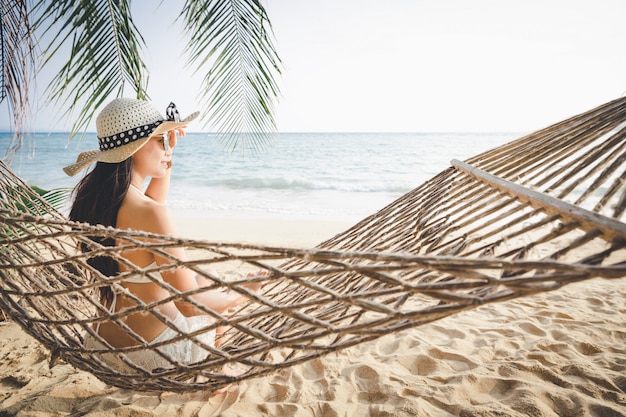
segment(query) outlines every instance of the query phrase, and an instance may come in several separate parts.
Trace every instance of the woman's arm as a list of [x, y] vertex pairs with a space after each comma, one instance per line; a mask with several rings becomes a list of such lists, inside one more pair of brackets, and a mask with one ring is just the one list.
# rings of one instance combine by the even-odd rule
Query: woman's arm
[[[191, 296], [194, 301], [205, 306], [219, 314], [246, 301], [247, 297], [236, 291], [225, 291], [221, 289], [215, 289], [211, 290], [206, 290]], [[186, 268], [179, 268], [170, 272], [162, 272], [163, 279], [179, 291], [184, 292], [194, 290], [200, 288], [199, 280], [203, 282], [204, 287], [209, 286], [213, 283], [210, 280], [204, 277], [198, 280], [195, 272]], [[175, 303], [179, 311], [185, 316], [190, 316], [207, 314], [196, 307], [191, 303], [178, 299]], [[184, 248], [175, 248], [167, 251], [181, 261], [186, 261], [186, 254]], [[155, 257], [157, 265], [171, 262], [159, 257]], [[253, 290], [257, 290], [259, 283], [255, 286], [245, 286]]]
[[[224, 291], [220, 289], [202, 291], [192, 296], [194, 301], [203, 305], [218, 313], [225, 311], [247, 300], [246, 296], [236, 291]], [[167, 208], [159, 204], [153, 204], [150, 210], [141, 217], [141, 230], [168, 235], [174, 234], [173, 222]], [[198, 279], [195, 272], [186, 268], [178, 268], [172, 271], [162, 272], [162, 276], [165, 281], [181, 292], [191, 291], [200, 288], [199, 280], [204, 287], [212, 284], [209, 279], [202, 277]], [[201, 315], [206, 314], [187, 301], [176, 300], [175, 303], [180, 312], [185, 316]], [[177, 247], [166, 250], [175, 258], [184, 262], [187, 258], [184, 248]], [[172, 262], [166, 258], [154, 255], [157, 265], [168, 264]], [[260, 287], [259, 283], [245, 286], [254, 292]]]

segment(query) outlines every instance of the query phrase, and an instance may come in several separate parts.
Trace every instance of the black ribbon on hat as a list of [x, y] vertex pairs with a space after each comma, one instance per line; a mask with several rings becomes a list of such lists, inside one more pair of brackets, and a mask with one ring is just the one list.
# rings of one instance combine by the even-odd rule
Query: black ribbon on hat
[[98, 138], [100, 151], [107, 151], [127, 144], [148, 136], [164, 121], [159, 120], [154, 123], [140, 126], [135, 128], [106, 137]]

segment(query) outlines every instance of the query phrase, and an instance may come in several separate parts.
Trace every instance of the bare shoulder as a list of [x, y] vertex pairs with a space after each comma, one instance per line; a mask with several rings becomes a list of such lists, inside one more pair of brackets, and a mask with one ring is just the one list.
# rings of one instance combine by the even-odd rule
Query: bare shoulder
[[127, 196], [119, 210], [118, 215], [117, 224], [118, 228], [125, 229], [139, 230], [153, 233], [164, 234], [174, 234], [174, 226], [169, 209], [164, 205], [145, 197], [136, 198], [133, 196]]

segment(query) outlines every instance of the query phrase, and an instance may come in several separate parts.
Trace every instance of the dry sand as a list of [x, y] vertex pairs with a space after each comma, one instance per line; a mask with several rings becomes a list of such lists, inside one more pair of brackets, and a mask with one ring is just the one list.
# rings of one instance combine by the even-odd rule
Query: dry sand
[[[91, 375], [61, 364], [49, 370], [46, 350], [11, 322], [0, 323], [0, 416], [218, 416], [626, 416], [626, 282], [622, 279], [613, 281], [597, 280], [574, 284], [554, 292], [483, 307], [355, 347], [264, 377], [232, 385], [222, 394], [150, 394], [121, 390], [104, 384]], [[268, 219], [214, 219], [199, 223], [192, 219], [180, 219], [181, 235], [218, 240], [223, 239], [290, 246], [311, 246], [343, 230], [347, 225], [340, 221], [319, 221]]]
[[283, 217], [266, 215], [256, 218], [235, 214], [228, 216], [213, 217], [209, 215], [201, 217], [191, 211], [186, 213], [177, 213], [176, 224], [180, 235], [190, 238], [221, 242], [234, 242], [273, 246], [306, 248], [315, 246], [322, 242], [347, 229], [361, 219], [339, 219], [320, 217]]

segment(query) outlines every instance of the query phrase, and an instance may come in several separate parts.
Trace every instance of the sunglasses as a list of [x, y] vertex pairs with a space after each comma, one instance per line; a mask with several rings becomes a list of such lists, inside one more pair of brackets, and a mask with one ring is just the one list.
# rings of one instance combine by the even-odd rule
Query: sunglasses
[[169, 132], [167, 132], [162, 134], [161, 134], [159, 139], [156, 139], [162, 144], [164, 151], [166, 151], [166, 152], [171, 149], [170, 144], [170, 139]]

